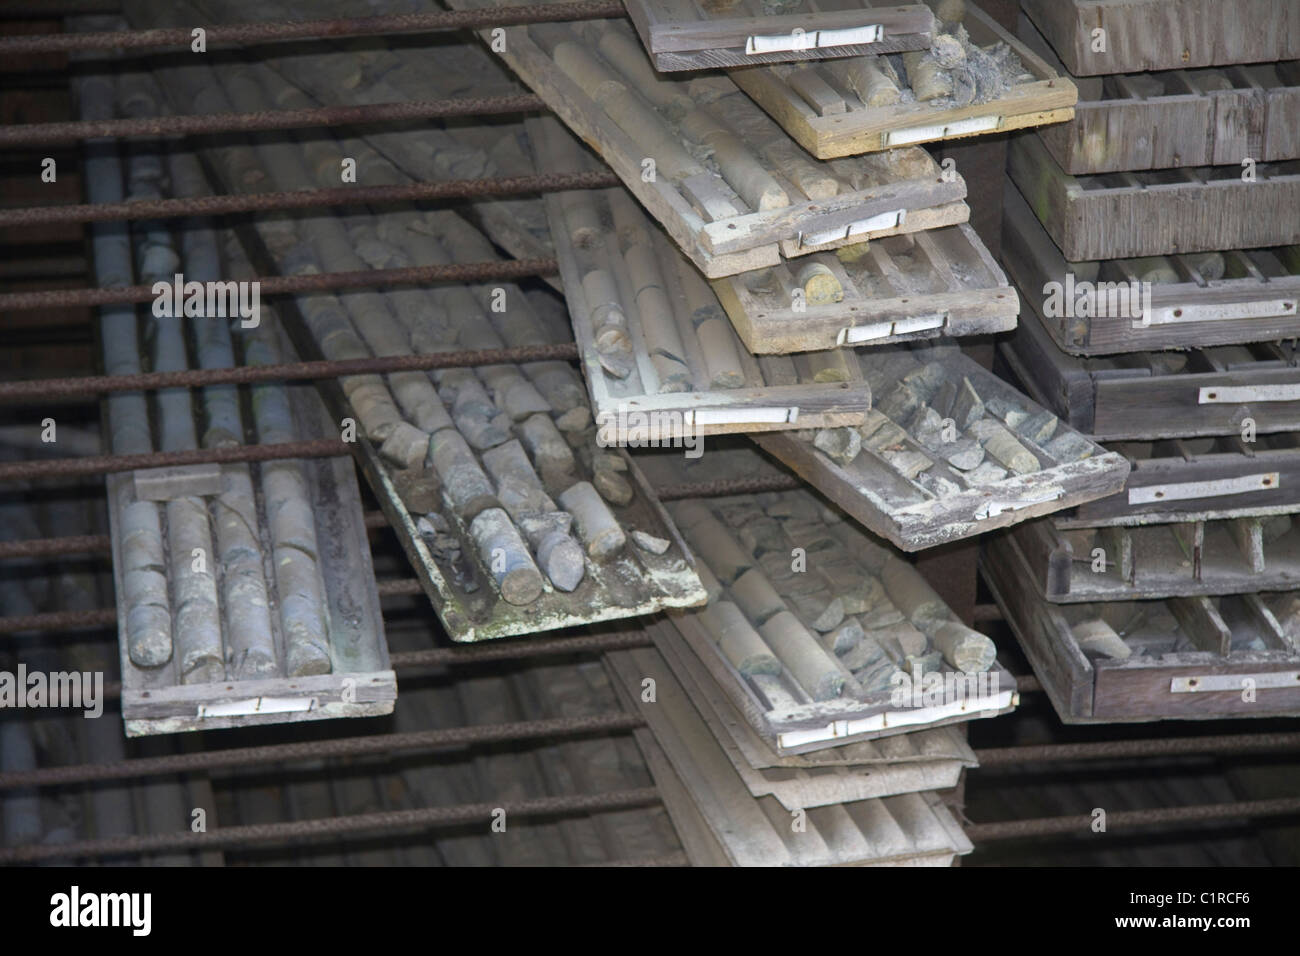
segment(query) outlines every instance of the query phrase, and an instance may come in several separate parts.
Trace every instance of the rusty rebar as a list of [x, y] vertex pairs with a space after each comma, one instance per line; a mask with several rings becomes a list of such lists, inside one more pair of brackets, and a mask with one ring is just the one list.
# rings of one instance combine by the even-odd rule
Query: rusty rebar
[[576, 343], [564, 343], [486, 350], [460, 350], [404, 356], [379, 356], [361, 359], [308, 361], [273, 365], [187, 370], [108, 376], [85, 376], [0, 382], [0, 403], [153, 389], [300, 380], [398, 372], [578, 359]]
[[[75, 555], [103, 555], [111, 552], [111, 538], [107, 535], [82, 535], [0, 541], [0, 560], [20, 558], [42, 558]], [[389, 527], [387, 519], [381, 511], [368, 511], [363, 513], [363, 523], [367, 530], [372, 530]]]
[[[558, 263], [551, 256], [530, 259], [416, 266], [400, 268], [264, 277], [257, 279], [260, 295], [290, 294], [352, 288], [362, 288], [442, 282], [472, 283], [493, 280], [511, 280], [535, 276], [552, 275], [558, 272]], [[37, 309], [97, 306], [151, 302], [158, 297], [149, 284], [125, 287], [49, 290], [0, 294], [0, 312]]]
[[84, 535], [37, 539], [27, 539], [0, 541], [0, 560], [19, 558], [38, 558], [86, 554], [105, 554], [111, 551], [111, 538], [107, 535]]
[[658, 804], [662, 800], [654, 787], [520, 800], [379, 812], [267, 824], [222, 827], [205, 832], [180, 831], [165, 833], [0, 848], [0, 864], [29, 863], [45, 860], [134, 855], [171, 850], [194, 850], [291, 842], [344, 834], [425, 829], [491, 821], [496, 810], [505, 809], [508, 819], [540, 817], [627, 809]]
[[569, 637], [540, 638], [532, 637], [445, 648], [436, 648], [391, 654], [390, 661], [394, 669], [401, 670], [454, 665], [464, 665], [511, 659], [623, 650], [649, 646], [652, 639], [641, 629], [628, 631], [614, 631]]
[[[306, 20], [272, 21], [209, 25], [197, 22], [194, 26], [204, 28], [207, 48], [227, 45], [246, 46], [295, 40], [424, 33], [573, 20], [623, 17], [626, 11], [619, 0], [574, 0], [567, 2], [512, 6], [495, 6], [472, 10]], [[0, 38], [0, 54], [39, 53], [177, 47], [190, 48], [195, 38], [190, 27], [14, 36]]]
[[976, 844], [991, 840], [1070, 834], [1084, 835], [1103, 840], [1111, 830], [1150, 826], [1188, 824], [1235, 818], [1252, 818], [1300, 814], [1300, 796], [1275, 799], [1125, 811], [1108, 811], [1105, 816], [1106, 832], [1094, 832], [1095, 817], [1090, 813], [1085, 814], [966, 825], [964, 829], [969, 839]]
[[107, 455], [54, 459], [39, 459], [14, 462], [0, 462], [0, 482], [54, 478], [77, 477], [133, 471], [141, 469], [213, 463], [223, 464], [295, 458], [315, 458], [345, 456], [349, 454], [349, 444], [339, 439], [313, 439], [301, 441], [266, 444], [245, 445], [123, 455]]
[[40, 768], [32, 770], [0, 773], [0, 791], [32, 787], [46, 787], [129, 779], [136, 780], [169, 773], [187, 773], [320, 759], [382, 755], [410, 751], [423, 751], [496, 742], [532, 740], [562, 736], [623, 732], [643, 726], [643, 720], [635, 714], [612, 712], [594, 715], [551, 718], [400, 733], [379, 734], [270, 745], [176, 753], [158, 757], [130, 759], [109, 763], [92, 763]]
[[655, 490], [660, 500], [677, 500], [695, 497], [712, 497], [791, 490], [802, 487], [801, 483], [795, 476], [781, 475], [753, 478], [727, 479], [703, 482], [663, 485]]
[[503, 96], [393, 102], [368, 105], [336, 105], [283, 110], [197, 114], [172, 114], [150, 117], [64, 121], [47, 123], [0, 126], [0, 147], [25, 148], [78, 142], [87, 139], [102, 138], [183, 136], [284, 130], [321, 127], [352, 126], [444, 118], [530, 112], [546, 109], [545, 103], [535, 94], [522, 93]]
[[1064, 744], [1032, 745], [975, 750], [981, 769], [1002, 766], [1019, 766], [1032, 763], [1090, 760], [1283, 751], [1300, 751], [1300, 733], [1231, 734]]
[[32, 631], [67, 631], [94, 628], [105, 628], [116, 624], [116, 609], [111, 607], [81, 611], [69, 611], [45, 612], [28, 615], [0, 617], [0, 634], [11, 634]]
[[144, 220], [323, 207], [541, 193], [565, 190], [614, 187], [621, 183], [616, 175], [606, 170], [569, 174], [553, 174], [459, 180], [391, 186], [348, 186], [322, 189], [146, 200], [131, 200], [127, 202], [0, 209], [0, 227], [60, 223]]

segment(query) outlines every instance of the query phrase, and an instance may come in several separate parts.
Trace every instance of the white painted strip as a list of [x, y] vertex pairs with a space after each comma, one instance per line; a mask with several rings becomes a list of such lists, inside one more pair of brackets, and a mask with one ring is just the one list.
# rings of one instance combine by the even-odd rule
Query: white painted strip
[[898, 320], [894, 324], [894, 334], [899, 335], [943, 327], [947, 320], [947, 312], [915, 316]]
[[1300, 401], [1300, 384], [1275, 384], [1252, 386], [1207, 386], [1199, 389], [1198, 404], [1235, 404], [1257, 402], [1277, 402]]
[[1280, 473], [1272, 472], [1227, 479], [1157, 485], [1129, 488], [1128, 499], [1130, 505], [1145, 504], [1168, 501], [1210, 498], [1228, 496], [1252, 492], [1268, 492], [1277, 490], [1280, 486]]
[[885, 31], [883, 25], [874, 24], [865, 26], [816, 31], [816, 47], [823, 48], [867, 44], [879, 42], [884, 38]]
[[1174, 305], [1150, 309], [1149, 325], [1176, 324], [1194, 322], [1293, 316], [1297, 315], [1297, 299], [1251, 301], [1220, 304]]
[[812, 247], [849, 238], [866, 233], [895, 227], [904, 224], [906, 213], [904, 209], [884, 213], [843, 226], [811, 233], [800, 233], [799, 242], [801, 247]]
[[893, 322], [881, 322], [862, 326], [843, 328], [837, 336], [837, 345], [851, 345], [886, 337], [893, 333]]
[[1002, 116], [994, 115], [960, 120], [945, 124], [937, 124], [887, 131], [884, 138], [885, 146], [898, 146], [956, 136], [966, 135], [997, 130], [1002, 124]]
[[875, 43], [884, 38], [884, 26], [877, 24], [829, 30], [807, 31], [796, 29], [787, 34], [767, 35], [750, 35], [746, 40], [745, 55], [752, 55]]
[[311, 711], [316, 705], [316, 697], [272, 697], [264, 696], [255, 698], [200, 705], [198, 714], [199, 720], [214, 717], [239, 716]]
[[977, 521], [996, 517], [1003, 513], [1019, 510], [1036, 505], [1057, 500], [1064, 495], [1064, 489], [1052, 489], [1043, 495], [1011, 501], [987, 501], [981, 504], [976, 510], [974, 516]]
[[698, 426], [734, 424], [759, 424], [792, 423], [798, 419], [798, 407], [761, 407], [710, 408], [688, 410], [685, 423]]
[[1228, 675], [1213, 674], [1187, 677], [1176, 677], [1171, 680], [1170, 693], [1222, 692], [1226, 691], [1239, 692], [1249, 686], [1244, 681], [1252, 681], [1254, 689], [1300, 688], [1300, 671], [1281, 671], [1265, 673]]
[[777, 736], [780, 747], [789, 748], [849, 737], [879, 730], [930, 723], [964, 715], [974, 718], [989, 716], [1012, 705], [1014, 691], [1002, 691], [997, 694], [968, 701], [962, 700], [938, 706], [892, 710], [857, 719], [834, 721], [821, 728], [780, 732]]

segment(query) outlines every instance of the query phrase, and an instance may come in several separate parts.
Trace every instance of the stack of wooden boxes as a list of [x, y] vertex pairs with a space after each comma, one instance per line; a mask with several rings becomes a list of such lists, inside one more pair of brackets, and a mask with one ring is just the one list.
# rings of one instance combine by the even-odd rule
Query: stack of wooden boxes
[[1300, 507], [1300, 245], [1300, 51], [1299, 8], [1282, 0], [1238, 3], [1023, 0], [1021, 38], [1073, 76], [1081, 97], [1075, 120], [1013, 139], [1004, 210], [1004, 260], [1027, 305], [1018, 329], [999, 352], [1013, 378], [1070, 424], [1128, 458], [1133, 468], [1124, 492], [1002, 535], [987, 546], [983, 570], [1058, 711], [1066, 722], [1291, 715], [1300, 711], [1300, 528], [1292, 519]]

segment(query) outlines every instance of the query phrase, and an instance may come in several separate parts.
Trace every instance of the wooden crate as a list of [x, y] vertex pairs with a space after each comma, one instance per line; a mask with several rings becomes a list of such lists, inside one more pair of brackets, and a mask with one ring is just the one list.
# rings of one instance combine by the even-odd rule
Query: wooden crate
[[[805, 826], [797, 831], [790, 826], [791, 814], [772, 796], [754, 797], [732, 766], [671, 669], [654, 649], [646, 648], [607, 654], [606, 661], [625, 709], [643, 716], [648, 726], [633, 732], [693, 866], [951, 866], [955, 857], [974, 848], [938, 795], [932, 792], [914, 793], [808, 808], [803, 818]], [[648, 704], [641, 695], [644, 678], [655, 680], [657, 701]]]
[[[688, 256], [710, 279], [776, 264], [782, 254], [790, 258], [865, 240], [967, 221], [964, 183], [960, 176], [945, 175], [925, 151], [913, 148], [828, 163], [811, 159], [723, 74], [677, 80], [655, 75], [633, 31], [623, 22], [594, 20], [576, 24], [543, 24], [506, 28], [503, 58], [582, 140], [597, 151]], [[598, 85], [576, 82], [553, 60], [552, 51], [563, 42], [568, 61], [586, 58], [607, 79]], [[621, 127], [592, 94], [622, 98], [636, 114]], [[707, 146], [681, 131], [683, 122], [711, 142]], [[457, 9], [487, 6], [483, 0], [456, 0]], [[712, 129], [727, 124], [720, 134], [701, 132], [692, 124], [697, 119]], [[728, 158], [723, 166], [717, 162], [719, 143]]]
[[1165, 168], [1217, 165], [1240, 166], [1244, 159], [1271, 162], [1300, 158], [1300, 61], [1225, 66], [1221, 69], [1181, 69], [1145, 74], [1085, 78], [1071, 77], [1031, 22], [1022, 14], [1019, 37], [1055, 69], [1069, 77], [1080, 90], [1072, 121], [1041, 128], [1037, 133], [1066, 174], [1086, 175]]
[[1289, 513], [1272, 516], [1100, 528], [1061, 529], [1050, 519], [1024, 523], [1008, 531], [1024, 556], [1039, 592], [1048, 602], [1069, 603], [1254, 593], [1260, 591], [1288, 591], [1300, 588], [1300, 528]]
[[1036, 316], [1023, 316], [1014, 336], [999, 345], [999, 355], [1030, 394], [1073, 427], [1099, 441], [1135, 440], [1245, 434], [1249, 418], [1256, 433], [1300, 430], [1300, 355], [1290, 343], [1258, 343], [1251, 346], [1227, 346], [1176, 352], [1137, 352], [1114, 357], [1079, 357], [1060, 352]]
[[654, 624], [655, 645], [753, 797], [774, 796], [787, 811], [928, 790], [945, 790], [957, 786], [963, 769], [979, 766], [959, 724], [920, 730], [798, 754], [779, 755], [740, 712], [700, 660], [671, 627]]
[[1008, 172], [1066, 259], [1072, 262], [1288, 245], [1300, 242], [1300, 218], [1293, 214], [1300, 201], [1300, 161], [1256, 165], [1254, 182], [1243, 181], [1242, 166], [1188, 168], [1076, 177], [1065, 173], [1037, 136], [1026, 134], [1012, 138]]
[[747, 67], [729, 72], [736, 84], [772, 115], [797, 142], [816, 157], [826, 159], [922, 143], [998, 133], [1070, 120], [1078, 94], [1074, 85], [972, 3], [967, 3], [964, 24], [973, 44], [982, 47], [1005, 43], [1017, 56], [1026, 72], [1004, 92], [985, 101], [962, 106], [954, 105], [951, 96], [927, 102], [911, 101], [882, 106], [868, 106], [855, 91], [847, 73], [851, 63], [834, 61], [781, 67]]
[[[1020, 302], [1002, 270], [969, 224], [963, 224], [877, 240], [862, 247], [849, 247], [836, 253], [821, 253], [794, 262], [714, 280], [712, 286], [746, 348], [755, 353], [784, 353], [823, 350], [849, 345], [882, 345], [920, 339], [1004, 332], [1015, 327]], [[844, 294], [840, 302], [810, 303], [797, 278], [806, 262], [821, 264], [832, 272]]]
[[[1098, 604], [1049, 604], [1024, 582], [1033, 572], [1014, 540], [1004, 537], [989, 543], [981, 565], [983, 575], [1058, 714], [1065, 723], [1136, 722], [1169, 719], [1259, 718], [1300, 715], [1300, 646], [1297, 642], [1296, 593], [1173, 598], [1167, 601], [1109, 602]], [[1118, 657], [1084, 651], [1092, 646], [1098, 620], [1119, 634], [1130, 656]]]
[[1239, 436], [1172, 440], [1150, 443], [1125, 442], [1111, 445], [1113, 451], [1124, 455], [1132, 466], [1123, 493], [1086, 503], [1056, 518], [1059, 527], [1068, 528], [1208, 520], [1282, 514], [1300, 510], [1300, 435], [1292, 432], [1259, 435], [1254, 443], [1243, 442]]
[[[861, 424], [870, 405], [870, 392], [856, 363], [835, 355], [755, 358], [741, 343], [707, 282], [622, 187], [607, 190], [548, 193], [545, 201], [572, 322], [597, 422], [613, 442], [659, 441], [728, 433]], [[586, 156], [574, 138], [553, 118], [529, 120], [530, 137], [541, 156], [540, 170], [583, 168]], [[599, 336], [617, 328], [625, 329], [618, 343], [602, 352]], [[649, 274], [630, 271], [634, 256], [644, 269], [644, 255], [653, 263]], [[605, 325], [611, 312], [620, 317]]]
[[[1015, 683], [995, 664], [993, 642], [965, 628], [913, 567], [885, 544], [842, 517], [807, 489], [758, 495], [735, 495], [669, 503], [669, 509], [696, 559], [710, 596], [710, 605], [670, 616], [672, 627], [685, 638], [693, 654], [761, 735], [782, 755], [839, 746], [848, 737], [870, 739], [992, 714], [1012, 704]], [[767, 474], [756, 451], [742, 444], [715, 448], [694, 462], [664, 451], [636, 455], [655, 486]], [[940, 649], [948, 638], [939, 632], [950, 624], [952, 633], [975, 643], [985, 667], [943, 699], [920, 700], [895, 694], [899, 687], [916, 683], [915, 666], [937, 668], [944, 679], [965, 681]], [[740, 653], [733, 635], [745, 631], [751, 652]]]
[[[1022, 0], [1022, 7], [1054, 47], [1074, 75], [1129, 73], [1300, 58], [1300, 10], [1289, 0]], [[1104, 28], [1104, 50], [1097, 44], [1093, 31]]]
[[692, 0], [625, 0], [626, 9], [657, 71], [692, 70], [918, 50], [929, 48], [935, 19], [925, 4], [888, 5], [880, 0], [864, 0], [853, 6], [826, 0], [806, 0], [801, 10], [766, 14], [758, 0], [744, 0], [724, 7]]
[[[1067, 263], [1019, 192], [1009, 181], [1004, 188], [1003, 260], [1042, 326], [1061, 350], [1078, 355], [1099, 355], [1155, 349], [1176, 349], [1279, 340], [1300, 335], [1300, 247], [1236, 250], [1200, 255], [1172, 255], [1161, 261], [1122, 259]], [[1077, 307], [1081, 289], [1090, 295], [1085, 309]], [[1160, 281], [1134, 287], [1132, 283], [1153, 275]], [[1101, 292], [1115, 289], [1115, 306]], [[1107, 315], [1077, 314], [1097, 311], [1104, 304]]]
[[[347, 457], [300, 460], [299, 466], [313, 510], [320, 546], [316, 555], [324, 599], [319, 613], [327, 620], [331, 670], [327, 674], [239, 679], [231, 668], [236, 657], [224, 597], [220, 619], [228, 669], [224, 681], [185, 682], [180, 651], [175, 645], [171, 659], [160, 667], [138, 667], [129, 654], [122, 516], [118, 507], [124, 487], [138, 484], [144, 471], [107, 475], [115, 601], [119, 610], [119, 655], [122, 678], [121, 708], [127, 737], [392, 713], [397, 693], [395, 673], [391, 668], [354, 466]], [[337, 427], [310, 383], [286, 387], [298, 441], [337, 435]], [[270, 626], [280, 674], [286, 673], [285, 636], [279, 608], [302, 596], [280, 592], [277, 576], [266, 574]], [[274, 552], [268, 519], [261, 515], [255, 529], [266, 562]], [[248, 466], [254, 487], [262, 487], [265, 463]], [[175, 561], [191, 562], [191, 555], [173, 556], [163, 537], [168, 567]], [[280, 351], [287, 362], [297, 359], [287, 341], [280, 337]], [[204, 502], [220, 517], [220, 499], [205, 495]], [[268, 333], [276, 327], [274, 318], [262, 315]], [[214, 551], [212, 574], [219, 573]], [[226, 472], [245, 466], [221, 466]], [[174, 596], [175, 580], [168, 585]]]
[[[1122, 488], [1129, 468], [1124, 460], [1082, 436], [951, 346], [933, 347], [863, 349], [858, 355], [875, 400], [866, 424], [860, 427], [861, 449], [848, 464], [835, 461], [815, 445], [815, 438], [802, 433], [755, 435], [753, 439], [868, 528], [909, 552], [972, 536], [1109, 495]], [[991, 438], [1019, 471], [979, 456]], [[960, 453], [962, 465], [980, 458], [970, 471], [948, 463]], [[946, 431], [933, 425], [946, 419], [955, 424]]]

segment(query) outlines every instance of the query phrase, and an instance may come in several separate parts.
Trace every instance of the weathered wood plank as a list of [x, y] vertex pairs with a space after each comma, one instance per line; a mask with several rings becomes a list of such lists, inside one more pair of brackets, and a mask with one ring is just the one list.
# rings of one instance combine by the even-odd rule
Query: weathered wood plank
[[1228, 438], [1199, 440], [1204, 449], [1188, 455], [1156, 445], [1118, 445], [1134, 463], [1123, 493], [1080, 505], [1075, 511], [1057, 517], [1058, 527], [1069, 528], [1237, 518], [1290, 513], [1300, 507], [1300, 449], [1295, 444], [1295, 433], [1260, 435], [1255, 443], [1247, 444]]
[[1067, 260], [1078, 261], [1287, 245], [1300, 242], [1300, 219], [1289, 213], [1300, 200], [1300, 175], [1292, 164], [1255, 167], [1255, 181], [1243, 181], [1237, 169], [1228, 169], [1222, 178], [1192, 181], [1178, 174], [1158, 171], [1135, 174], [1136, 184], [1112, 185], [1105, 179], [1076, 178], [1064, 172], [1037, 136], [1014, 137], [1009, 154], [1009, 174]]
[[1022, 0], [1023, 8], [1054, 47], [1072, 73], [1079, 75], [1114, 74], [1300, 58], [1300, 32], [1296, 7], [1287, 0]]

